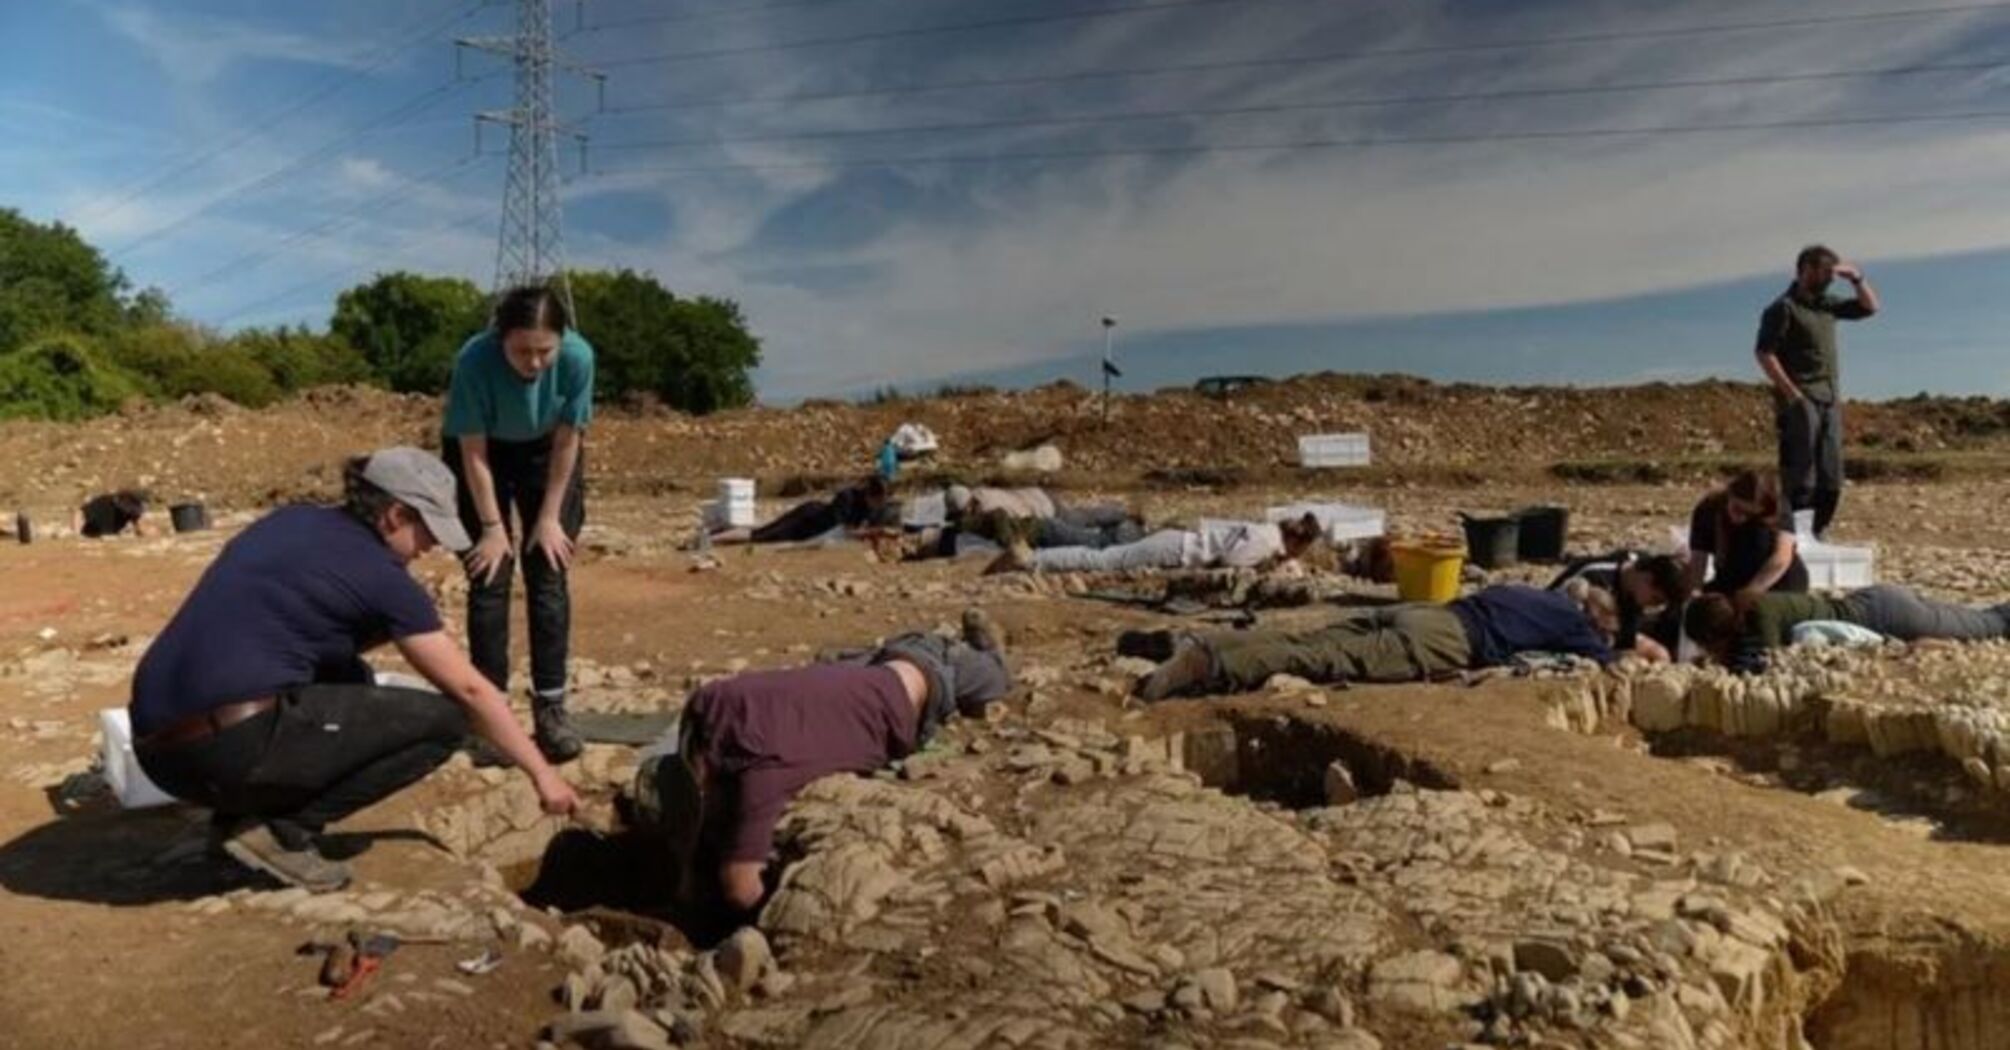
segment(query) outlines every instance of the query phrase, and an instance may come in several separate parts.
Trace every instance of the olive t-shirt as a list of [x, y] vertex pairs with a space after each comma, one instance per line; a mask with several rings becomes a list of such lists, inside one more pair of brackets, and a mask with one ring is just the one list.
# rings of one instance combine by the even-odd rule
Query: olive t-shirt
[[1836, 320], [1861, 320], [1870, 313], [1858, 299], [1844, 299], [1824, 293], [1813, 297], [1804, 295], [1796, 284], [1775, 300], [1763, 311], [1755, 346], [1759, 353], [1772, 353], [1803, 394], [1812, 400], [1826, 404], [1836, 401], [1839, 377]]

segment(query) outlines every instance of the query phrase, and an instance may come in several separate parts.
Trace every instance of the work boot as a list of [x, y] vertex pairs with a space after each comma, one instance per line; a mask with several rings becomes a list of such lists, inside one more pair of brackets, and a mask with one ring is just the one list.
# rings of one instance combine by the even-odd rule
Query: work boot
[[348, 885], [351, 877], [347, 864], [327, 859], [311, 844], [298, 849], [287, 849], [264, 822], [248, 822], [222, 844], [223, 851], [237, 862], [289, 885], [320, 893], [337, 891]]
[[1177, 696], [1203, 691], [1213, 677], [1212, 656], [1203, 644], [1191, 638], [1181, 638], [1170, 657], [1151, 673], [1137, 682], [1136, 693], [1141, 699], [1154, 702]]
[[1001, 657], [1005, 655], [1004, 634], [984, 610], [973, 607], [965, 610], [962, 616], [962, 632], [964, 643], [979, 651], [994, 653]]
[[570, 725], [563, 699], [532, 698], [533, 739], [548, 762], [563, 765], [578, 758], [583, 749], [583, 742]]

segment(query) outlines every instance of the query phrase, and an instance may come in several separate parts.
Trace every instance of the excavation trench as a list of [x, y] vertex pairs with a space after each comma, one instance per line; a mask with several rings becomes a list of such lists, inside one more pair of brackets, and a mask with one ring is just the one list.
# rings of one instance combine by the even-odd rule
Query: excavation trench
[[1924, 951], [1916, 945], [1896, 954], [1889, 945], [1852, 951], [1846, 957], [1842, 979], [1833, 992], [1807, 1015], [1802, 1034], [1813, 1050], [1997, 1050], [2010, 1044], [2010, 951], [1960, 941]]
[[1227, 793], [1296, 809], [1316, 808], [1389, 793], [1399, 781], [1432, 790], [1455, 790], [1460, 786], [1454, 778], [1436, 765], [1354, 731], [1325, 722], [1288, 715], [1230, 711], [1223, 714], [1218, 721], [1179, 733], [1176, 745], [1187, 770], [1198, 775], [1204, 784]]

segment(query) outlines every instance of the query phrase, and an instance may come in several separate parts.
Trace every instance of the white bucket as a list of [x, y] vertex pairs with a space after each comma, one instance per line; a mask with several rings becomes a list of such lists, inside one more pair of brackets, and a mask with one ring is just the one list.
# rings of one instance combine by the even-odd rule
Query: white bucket
[[102, 762], [105, 778], [124, 809], [150, 808], [171, 803], [176, 800], [154, 784], [139, 765], [132, 747], [132, 733], [128, 711], [124, 708], [102, 709], [99, 714], [103, 745]]

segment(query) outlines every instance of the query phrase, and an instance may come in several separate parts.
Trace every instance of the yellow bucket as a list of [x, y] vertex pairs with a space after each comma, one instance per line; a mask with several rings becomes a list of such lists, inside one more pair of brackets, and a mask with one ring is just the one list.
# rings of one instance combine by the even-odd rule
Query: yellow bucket
[[1404, 601], [1442, 604], [1453, 600], [1458, 596], [1466, 554], [1464, 547], [1451, 541], [1433, 539], [1417, 541], [1398, 541], [1391, 545], [1399, 597]]

